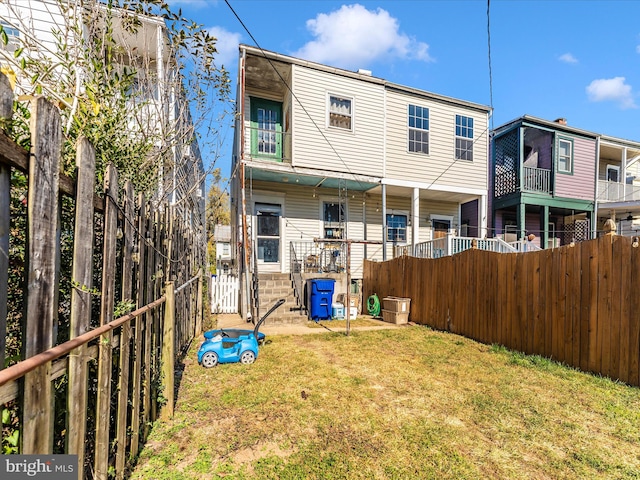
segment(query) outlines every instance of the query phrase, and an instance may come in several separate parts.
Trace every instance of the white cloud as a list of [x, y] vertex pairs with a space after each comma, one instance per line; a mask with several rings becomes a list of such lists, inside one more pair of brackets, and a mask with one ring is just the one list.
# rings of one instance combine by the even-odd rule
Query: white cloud
[[209, 33], [217, 39], [216, 46], [218, 53], [215, 58], [216, 64], [220, 66], [224, 65], [228, 69], [234, 66], [238, 58], [238, 47], [241, 37], [240, 33], [230, 32], [223, 27], [215, 26], [208, 29]]
[[618, 103], [621, 109], [637, 108], [633, 98], [632, 87], [625, 83], [625, 77], [616, 77], [609, 79], [600, 79], [594, 80], [586, 87], [586, 91], [591, 102], [612, 101]]
[[383, 9], [369, 10], [358, 4], [344, 5], [339, 9], [327, 14], [321, 13], [306, 22], [307, 28], [315, 38], [292, 55], [297, 57], [346, 68], [354, 69], [366, 67], [377, 59], [394, 57], [404, 59], [413, 59], [423, 61], [434, 61], [428, 52], [429, 46], [399, 31], [398, 21]]
[[570, 53], [566, 53], [557, 58], [561, 61], [565, 63], [573, 64], [577, 64], [578, 62], [577, 58], [576, 58]]

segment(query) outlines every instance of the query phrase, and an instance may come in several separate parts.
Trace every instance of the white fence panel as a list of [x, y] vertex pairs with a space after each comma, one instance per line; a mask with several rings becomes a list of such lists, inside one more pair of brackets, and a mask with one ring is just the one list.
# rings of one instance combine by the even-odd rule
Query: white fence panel
[[213, 275], [211, 283], [211, 313], [238, 313], [239, 279], [237, 276], [221, 274], [223, 275]]

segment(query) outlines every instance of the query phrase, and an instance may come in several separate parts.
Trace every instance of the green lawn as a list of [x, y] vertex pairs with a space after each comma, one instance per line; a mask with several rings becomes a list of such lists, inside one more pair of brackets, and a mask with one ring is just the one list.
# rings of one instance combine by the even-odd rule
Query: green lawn
[[222, 365], [206, 370], [196, 363], [197, 340], [186, 358], [173, 420], [156, 423], [131, 479], [430, 479], [595, 479], [640, 478], [640, 390], [561, 366], [546, 359], [518, 354], [417, 325], [392, 330], [355, 332], [350, 336], [334, 333], [271, 337], [254, 365]]

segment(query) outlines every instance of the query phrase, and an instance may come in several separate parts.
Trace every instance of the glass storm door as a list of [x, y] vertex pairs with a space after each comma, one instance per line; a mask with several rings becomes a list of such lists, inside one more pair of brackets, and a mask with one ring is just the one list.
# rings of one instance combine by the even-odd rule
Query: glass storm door
[[281, 211], [281, 205], [275, 204], [255, 203], [256, 227], [256, 243], [257, 249], [258, 271], [267, 271], [280, 272], [281, 229], [280, 227]]

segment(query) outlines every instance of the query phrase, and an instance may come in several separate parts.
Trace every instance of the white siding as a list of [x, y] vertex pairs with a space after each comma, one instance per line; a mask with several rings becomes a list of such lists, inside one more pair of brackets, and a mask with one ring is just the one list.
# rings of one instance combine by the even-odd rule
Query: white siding
[[[294, 65], [293, 76], [297, 100], [293, 100], [293, 166], [317, 168], [332, 171], [381, 176], [383, 168], [384, 140], [384, 86]], [[331, 94], [352, 98], [352, 131], [328, 127], [327, 123], [328, 97]]]
[[[436, 182], [431, 188], [437, 189], [438, 184], [453, 187], [468, 187], [482, 189], [487, 189], [487, 114], [475, 110], [409, 95], [394, 91], [387, 91], [387, 156], [385, 176], [391, 179], [408, 179], [429, 184]], [[408, 106], [411, 104], [429, 108], [429, 154], [408, 152]], [[472, 117], [474, 121], [474, 139], [473, 162], [459, 160], [455, 160], [455, 118], [456, 114]]]

